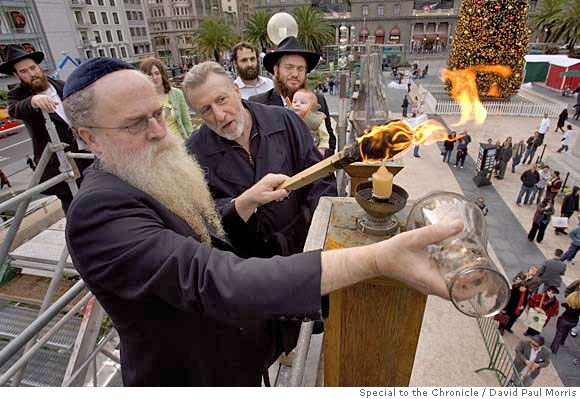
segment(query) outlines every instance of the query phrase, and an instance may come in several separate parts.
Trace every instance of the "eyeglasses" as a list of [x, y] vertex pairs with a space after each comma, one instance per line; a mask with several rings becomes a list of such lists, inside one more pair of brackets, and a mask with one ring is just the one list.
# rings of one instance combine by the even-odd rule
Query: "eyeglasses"
[[288, 72], [291, 72], [296, 71], [301, 74], [306, 72], [306, 67], [304, 66], [298, 66], [290, 64], [284, 64], [280, 66], [285, 70]]
[[155, 119], [157, 123], [161, 124], [165, 124], [165, 119], [169, 117], [171, 112], [171, 108], [169, 107], [163, 106], [157, 110], [150, 116], [145, 116], [136, 120], [135, 122], [130, 125], [117, 127], [91, 126], [84, 126], [88, 128], [101, 129], [108, 129], [121, 130], [126, 129], [131, 134], [137, 134], [142, 132], [146, 130], [149, 126], [149, 122], [151, 118]]

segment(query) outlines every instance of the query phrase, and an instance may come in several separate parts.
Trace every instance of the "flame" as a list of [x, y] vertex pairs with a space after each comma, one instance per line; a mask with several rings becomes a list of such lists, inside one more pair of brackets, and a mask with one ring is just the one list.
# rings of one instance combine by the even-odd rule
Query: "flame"
[[[451, 94], [454, 100], [460, 105], [461, 111], [461, 117], [459, 122], [453, 126], [458, 126], [463, 124], [470, 120], [474, 120], [478, 124], [482, 124], [487, 117], [487, 113], [480, 100], [476, 80], [477, 72], [496, 74], [503, 78], [507, 78], [511, 75], [512, 71], [509, 66], [501, 65], [478, 65], [463, 69], [452, 70], [444, 69], [442, 72], [441, 79], [450, 81], [452, 86], [451, 90]], [[498, 83], [493, 83], [490, 87], [487, 96], [498, 97], [500, 94]]]
[[400, 120], [396, 120], [380, 126], [374, 126], [369, 130], [365, 131], [364, 134], [356, 139], [359, 146], [359, 150], [362, 160], [369, 162], [377, 162], [395, 159], [403, 155], [406, 150], [412, 145], [430, 145], [440, 141], [450, 140], [455, 141], [465, 136], [465, 132], [453, 138], [448, 137], [447, 129], [440, 122], [431, 119], [419, 124], [414, 130], [407, 122]]

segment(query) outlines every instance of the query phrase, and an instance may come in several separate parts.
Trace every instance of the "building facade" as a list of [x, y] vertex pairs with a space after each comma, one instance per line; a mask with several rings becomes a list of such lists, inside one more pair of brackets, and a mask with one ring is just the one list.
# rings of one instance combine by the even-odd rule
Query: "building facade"
[[[2, 48], [9, 44], [17, 44], [30, 51], [42, 51], [45, 55], [45, 59], [41, 66], [44, 70], [54, 70], [56, 62], [63, 56], [58, 52], [53, 52], [44, 31], [43, 25], [39, 16], [38, 10], [32, 0], [16, 0], [8, 2], [0, 2], [0, 59], [3, 54]], [[15, 77], [0, 74], [0, 89], [5, 90], [18, 81]], [[72, 50], [74, 47], [62, 51]]]

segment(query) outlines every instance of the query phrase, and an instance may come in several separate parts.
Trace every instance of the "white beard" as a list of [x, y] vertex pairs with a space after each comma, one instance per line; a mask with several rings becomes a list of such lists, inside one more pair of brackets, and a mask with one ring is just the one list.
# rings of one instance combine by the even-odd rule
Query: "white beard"
[[221, 223], [221, 217], [217, 211], [202, 170], [198, 162], [187, 153], [182, 143], [173, 134], [167, 134], [164, 139], [149, 146], [145, 151], [138, 153], [129, 153], [114, 146], [102, 142], [103, 152], [101, 159], [103, 169], [115, 175], [135, 187], [149, 194], [178, 216], [185, 220], [200, 237], [202, 242], [211, 243], [208, 225], [213, 227], [217, 235], [225, 236]]

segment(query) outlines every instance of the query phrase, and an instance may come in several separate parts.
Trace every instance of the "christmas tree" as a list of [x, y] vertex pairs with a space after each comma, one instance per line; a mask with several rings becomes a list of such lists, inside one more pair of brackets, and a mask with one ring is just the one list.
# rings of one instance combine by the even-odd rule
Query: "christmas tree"
[[[459, 19], [454, 38], [453, 47], [449, 58], [448, 67], [451, 71], [466, 69], [475, 72], [477, 88], [481, 98], [492, 97], [507, 98], [516, 93], [522, 82], [522, 73], [530, 34], [527, 26], [528, 12], [528, 0], [463, 0], [461, 4]], [[489, 72], [499, 65], [510, 67], [511, 72], [507, 78], [503, 72]], [[453, 82], [448, 80], [447, 87], [451, 93]]]

